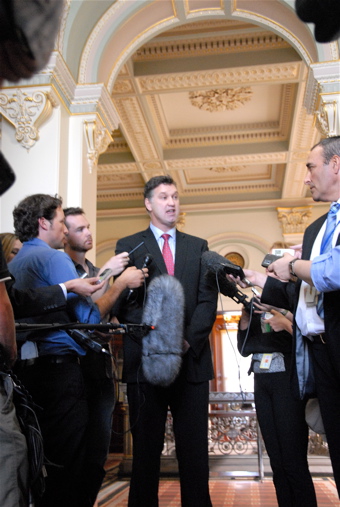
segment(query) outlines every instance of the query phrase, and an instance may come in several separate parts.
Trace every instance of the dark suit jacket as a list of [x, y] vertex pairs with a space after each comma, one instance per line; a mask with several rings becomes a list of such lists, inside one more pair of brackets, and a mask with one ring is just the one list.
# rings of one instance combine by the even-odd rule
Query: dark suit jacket
[[[209, 339], [209, 334], [216, 317], [217, 290], [209, 285], [205, 278], [201, 263], [202, 252], [209, 250], [206, 240], [177, 231], [176, 238], [175, 276], [183, 285], [185, 300], [185, 338], [190, 345], [190, 348], [184, 357], [182, 368], [186, 368], [186, 377], [189, 382], [202, 382], [213, 378], [213, 370]], [[130, 255], [131, 265], [141, 268], [146, 254], [151, 253], [153, 260], [149, 267], [149, 277], [146, 282], [147, 287], [151, 280], [162, 274], [167, 273], [162, 254], [152, 231], [149, 229], [121, 239], [117, 243], [116, 254], [126, 251], [130, 251], [143, 241], [143, 245]], [[124, 336], [124, 359], [123, 382], [134, 382], [143, 380], [142, 369], [140, 368], [142, 347], [141, 340], [135, 339], [130, 336]], [[144, 292], [144, 287], [140, 287], [127, 302], [126, 292], [122, 294], [115, 313], [121, 323], [142, 323]]]
[[[332, 291], [324, 294], [324, 308], [325, 322], [326, 346], [329, 352], [329, 358], [337, 373], [340, 381], [340, 349], [339, 345], [340, 341], [340, 291]], [[265, 285], [261, 299], [265, 303], [269, 303], [275, 296], [276, 305], [291, 309], [295, 312], [298, 303], [301, 279], [295, 285], [295, 298], [291, 298], [289, 292], [291, 288], [291, 283], [286, 284], [269, 277]], [[309, 260], [314, 242], [321, 228], [327, 217], [327, 214], [322, 216], [314, 222], [306, 229], [303, 240], [302, 259]], [[340, 245], [340, 234], [336, 244]]]
[[33, 289], [24, 291], [16, 289], [12, 285], [7, 288], [9, 296], [13, 309], [15, 318], [29, 317], [56, 311], [66, 308], [66, 300], [63, 292], [60, 286], [58, 285]]

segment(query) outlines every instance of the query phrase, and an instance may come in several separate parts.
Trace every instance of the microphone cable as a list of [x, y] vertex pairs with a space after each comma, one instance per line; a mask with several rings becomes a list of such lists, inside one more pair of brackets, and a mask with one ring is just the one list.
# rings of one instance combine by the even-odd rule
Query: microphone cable
[[[238, 381], [240, 392], [241, 397], [244, 403], [246, 400], [246, 396], [241, 383], [241, 378], [240, 363], [236, 352], [235, 347], [232, 341], [227, 328], [225, 329], [231, 346], [233, 350], [237, 366], [237, 371]], [[248, 305], [250, 315], [250, 319], [248, 325], [245, 339], [243, 343], [242, 348], [240, 353], [241, 357], [249, 334], [250, 326], [252, 321], [253, 307], [253, 300], [252, 298]], [[216, 270], [215, 275], [217, 287], [219, 294], [221, 309], [224, 313], [223, 307], [223, 303], [222, 296], [219, 282], [218, 273]]]

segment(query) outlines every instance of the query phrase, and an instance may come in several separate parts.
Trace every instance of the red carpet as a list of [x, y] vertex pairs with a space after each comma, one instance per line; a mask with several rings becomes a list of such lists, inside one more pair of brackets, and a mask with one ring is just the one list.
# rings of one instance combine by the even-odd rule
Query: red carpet
[[[276, 507], [277, 504], [274, 487], [271, 479], [266, 478], [262, 483], [254, 480], [244, 480], [218, 479], [210, 481], [210, 491], [213, 507]], [[127, 502], [129, 485], [129, 481], [117, 481], [112, 483], [107, 483], [102, 490], [99, 497], [99, 507], [127, 507]], [[315, 478], [314, 481], [318, 503], [318, 507], [327, 507], [340, 506], [334, 481], [329, 478]], [[160, 483], [159, 498], [159, 507], [176, 507], [180, 506], [180, 501], [179, 482], [176, 480], [167, 480], [163, 479]]]

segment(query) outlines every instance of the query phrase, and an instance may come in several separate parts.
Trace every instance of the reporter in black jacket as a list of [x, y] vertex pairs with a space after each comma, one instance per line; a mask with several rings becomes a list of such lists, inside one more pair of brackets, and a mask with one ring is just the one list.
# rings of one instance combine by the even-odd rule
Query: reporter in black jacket
[[[292, 322], [280, 312], [265, 305], [256, 304], [257, 310], [251, 315], [243, 308], [238, 334], [238, 350], [245, 357], [253, 353], [251, 366], [249, 372], [254, 372], [254, 391], [256, 411], [259, 424], [271, 465], [276, 494], [279, 507], [316, 507], [317, 505], [313, 482], [309, 471], [307, 457], [308, 435], [308, 427], [305, 420], [305, 402], [293, 396], [291, 389], [292, 337]], [[269, 312], [270, 308], [272, 317], [264, 321], [261, 317], [261, 312]], [[270, 326], [270, 332], [262, 332], [261, 322], [263, 327]]]

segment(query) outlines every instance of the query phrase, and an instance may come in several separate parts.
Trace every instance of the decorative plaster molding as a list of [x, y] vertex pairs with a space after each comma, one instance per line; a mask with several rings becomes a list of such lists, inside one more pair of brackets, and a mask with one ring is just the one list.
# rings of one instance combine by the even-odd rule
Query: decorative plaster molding
[[218, 70], [206, 71], [196, 71], [176, 73], [160, 75], [144, 76], [137, 79], [142, 93], [170, 90], [189, 90], [193, 88], [215, 86], [232, 85], [238, 84], [242, 85], [268, 82], [269, 83], [287, 81], [297, 81], [300, 73], [301, 62], [286, 63], [252, 66], [251, 68], [247, 67], [238, 67]]
[[[216, 202], [212, 202], [206, 203], [202, 202], [190, 204], [181, 204], [181, 210], [189, 214], [196, 214], [200, 215], [212, 212], [219, 212], [229, 210], [235, 211], [236, 210], [275, 210], [277, 207], [277, 199], [271, 199], [240, 201], [229, 201], [223, 200]], [[104, 218], [145, 216], [145, 208], [141, 205], [140, 207], [136, 207], [101, 209], [97, 209], [97, 216], [99, 219]], [[302, 204], [309, 205], [313, 207], [322, 207], [324, 210], [324, 203], [316, 203], [308, 197], [297, 199], [284, 199], [281, 204], [288, 206], [301, 206]], [[142, 202], [143, 197], [141, 188], [140, 194], [136, 194], [138, 199]], [[265, 253], [269, 250], [270, 244], [266, 244]]]
[[133, 86], [131, 81], [127, 79], [117, 79], [117, 80], [114, 85], [112, 92], [112, 94], [122, 94], [133, 93], [134, 91]]
[[[191, 158], [189, 162], [191, 167], [202, 168], [216, 167], [233, 166], [253, 164], [269, 164], [278, 164], [286, 162], [287, 158], [287, 152], [274, 152], [272, 153], [250, 153], [252, 154], [215, 157], [211, 157]], [[188, 169], [188, 159], [178, 159], [176, 160], [171, 160], [167, 161], [167, 167], [172, 170]]]
[[89, 170], [92, 174], [92, 170], [97, 167], [99, 155], [105, 151], [110, 142], [112, 142], [112, 138], [106, 129], [97, 121], [93, 120], [94, 121], [84, 121], [84, 132], [87, 145], [87, 155]]
[[103, 83], [98, 83], [79, 85], [76, 84], [62, 56], [55, 50], [51, 55], [50, 59], [46, 67], [38, 74], [28, 81], [21, 81], [19, 84], [36, 88], [44, 86], [54, 88], [59, 98], [64, 104], [71, 114], [86, 114], [97, 113], [108, 130], [113, 131], [118, 127], [119, 119], [117, 112], [114, 107], [111, 97], [106, 87]]
[[147, 161], [157, 159], [158, 155], [152, 139], [142, 111], [137, 98], [135, 97], [128, 97], [121, 100], [115, 101], [118, 113], [121, 119], [121, 122], [124, 126], [127, 136], [130, 140], [129, 144], [134, 146], [136, 153], [135, 159]]
[[241, 87], [237, 88], [231, 88], [207, 90], [198, 90], [189, 92], [189, 98], [193, 106], [205, 111], [213, 112], [217, 112], [237, 109], [251, 100], [253, 93], [250, 87]]
[[133, 58], [135, 62], [157, 60], [164, 54], [172, 58], [182, 58], [188, 56], [199, 56], [213, 54], [237, 53], [262, 50], [287, 48], [291, 46], [281, 37], [268, 31], [263, 31], [250, 34], [237, 34], [214, 37], [213, 36], [207, 37], [202, 36], [201, 40], [198, 42], [189, 38], [174, 42], [153, 40], [139, 48], [136, 52]]
[[307, 222], [311, 215], [312, 211], [312, 206], [307, 206], [305, 207], [281, 208], [277, 208], [278, 219], [282, 226], [283, 234], [304, 233], [305, 230], [308, 224]]
[[274, 21], [268, 18], [258, 14], [254, 14], [248, 11], [248, 12], [238, 8], [236, 8], [233, 13], [236, 16], [241, 19], [247, 19], [256, 24], [260, 22], [268, 27], [275, 32], [279, 32], [285, 39], [290, 41], [294, 49], [298, 50], [308, 65], [312, 62], [312, 58], [306, 48], [296, 36], [286, 28]]
[[4, 117], [15, 127], [16, 134], [15, 135], [16, 139], [24, 148], [28, 150], [33, 147], [39, 138], [39, 127], [51, 116], [53, 108], [56, 104], [48, 93], [40, 91], [30, 92], [26, 92], [19, 88], [15, 90], [9, 90], [5, 93], [0, 93], [0, 108]]
[[232, 172], [239, 172], [245, 169], [247, 167], [245, 166], [228, 166], [230, 167], [222, 166], [216, 166], [218, 167], [213, 167], [207, 168], [207, 170], [213, 172], [217, 173]]
[[336, 99], [332, 100], [321, 101], [318, 109], [315, 114], [316, 118], [316, 126], [322, 135], [329, 137], [337, 136], [340, 135], [340, 111], [339, 107], [340, 97], [339, 93], [339, 103]]

